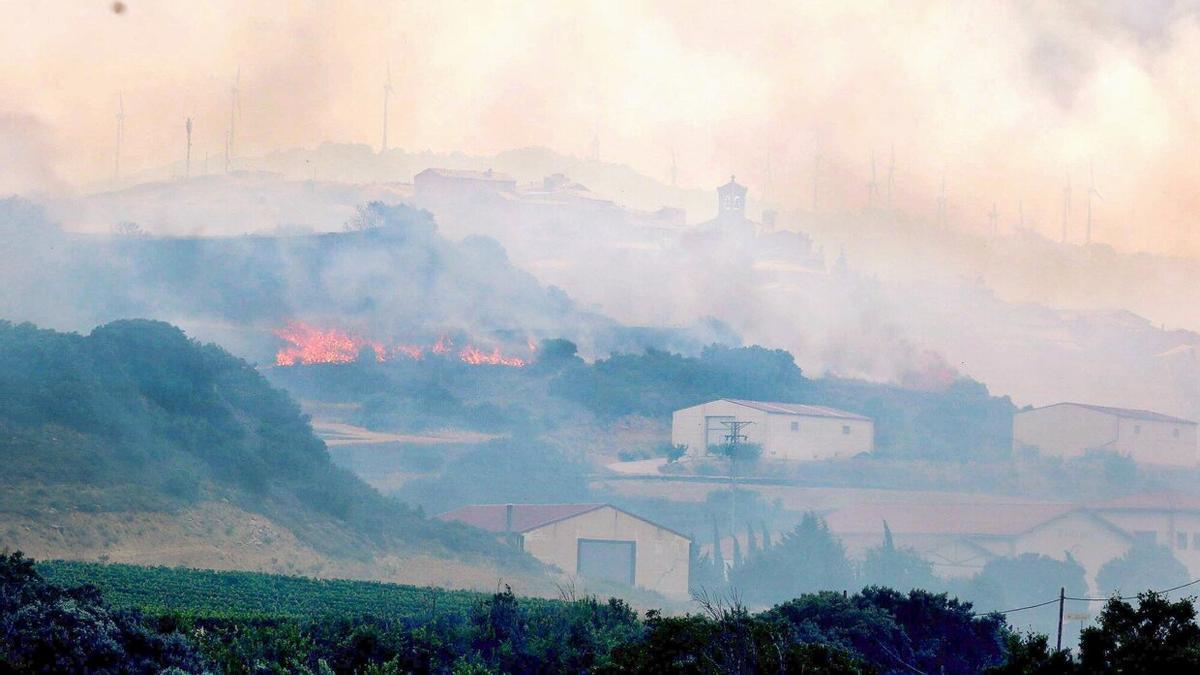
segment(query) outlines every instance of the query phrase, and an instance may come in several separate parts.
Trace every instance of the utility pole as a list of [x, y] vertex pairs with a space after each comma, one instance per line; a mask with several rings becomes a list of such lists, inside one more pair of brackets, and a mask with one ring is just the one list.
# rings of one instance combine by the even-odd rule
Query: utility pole
[[736, 537], [736, 489], [734, 465], [738, 454], [741, 441], [746, 440], [746, 435], [742, 433], [742, 429], [752, 424], [752, 421], [723, 421], [722, 424], [730, 431], [726, 436], [730, 465], [729, 469], [730, 487], [730, 528], [731, 536]]
[[1058, 615], [1057, 644], [1056, 651], [1062, 651], [1062, 627], [1064, 616], [1065, 594], [1065, 587], [1060, 587], [1060, 591]]
[[185, 173], [185, 179], [190, 177], [190, 159], [192, 144], [192, 133], [193, 125], [192, 118], [188, 117], [185, 122], [186, 138]]

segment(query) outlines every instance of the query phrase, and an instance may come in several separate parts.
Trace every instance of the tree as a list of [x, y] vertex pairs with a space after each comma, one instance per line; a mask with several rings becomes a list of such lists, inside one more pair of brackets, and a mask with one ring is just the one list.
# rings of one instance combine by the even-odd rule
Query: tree
[[1080, 641], [1080, 662], [1085, 673], [1175, 673], [1200, 672], [1200, 627], [1196, 623], [1196, 611], [1192, 597], [1171, 602], [1166, 596], [1151, 592], [1139, 594], [1137, 608], [1117, 597], [1107, 602], [1096, 625], [1083, 630]]
[[46, 583], [34, 569], [32, 561], [19, 552], [12, 554], [0, 552], [0, 672], [158, 673], [174, 667], [187, 672], [204, 672], [205, 665], [192, 645], [179, 633], [160, 634], [148, 629], [139, 613], [113, 610], [102, 599], [94, 586], [66, 589]]
[[911, 548], [896, 548], [890, 530], [885, 520], [884, 525], [884, 539], [882, 545], [868, 550], [865, 554], [860, 573], [860, 581], [867, 585], [887, 586], [903, 590], [918, 588], [930, 590], [937, 584], [932, 569], [932, 564]]
[[[1064, 587], [1068, 596], [1081, 597], [1087, 595], [1086, 571], [1069, 553], [1062, 561], [1039, 554], [1027, 553], [1015, 557], [995, 558], [987, 562], [979, 574], [968, 583], [966, 595], [974, 599], [981, 609], [994, 611], [1035, 604], [1057, 596]], [[1052, 635], [1057, 632], [1057, 606], [1048, 606], [1012, 616], [1014, 621], [1020, 621], [1023, 627]]]
[[1097, 584], [1102, 592], [1128, 594], [1165, 589], [1186, 583], [1191, 579], [1187, 569], [1165, 546], [1143, 546], [1135, 544], [1123, 555], [1104, 564], [1097, 574]]
[[812, 512], [805, 514], [799, 524], [791, 531], [787, 533], [767, 551], [732, 572], [731, 584], [749, 602], [767, 604], [793, 598], [807, 592], [848, 589], [853, 582], [853, 575], [843, 546], [832, 534], [824, 521]]

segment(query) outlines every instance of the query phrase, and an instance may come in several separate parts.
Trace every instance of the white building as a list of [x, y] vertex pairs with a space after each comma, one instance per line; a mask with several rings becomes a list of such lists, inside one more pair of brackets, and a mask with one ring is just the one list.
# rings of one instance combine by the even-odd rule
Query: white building
[[498, 535], [543, 562], [586, 580], [598, 580], [646, 589], [677, 599], [689, 597], [690, 538], [675, 531], [608, 504], [492, 504], [464, 506], [438, 516], [440, 520], [461, 522]]
[[1090, 450], [1112, 450], [1144, 463], [1176, 465], [1195, 465], [1197, 461], [1197, 422], [1150, 411], [1074, 403], [1059, 403], [1054, 405], [1018, 412], [1013, 417], [1013, 450], [1032, 448], [1046, 454], [1067, 457], [1078, 457]]
[[689, 456], [704, 456], [710, 446], [728, 443], [732, 422], [749, 422], [739, 430], [744, 437], [739, 442], [762, 445], [764, 459], [789, 460], [815, 460], [848, 457], [873, 450], [874, 422], [868, 417], [827, 407], [789, 403], [762, 402], [733, 399], [720, 399], [674, 412], [672, 422], [672, 444], [687, 446]]

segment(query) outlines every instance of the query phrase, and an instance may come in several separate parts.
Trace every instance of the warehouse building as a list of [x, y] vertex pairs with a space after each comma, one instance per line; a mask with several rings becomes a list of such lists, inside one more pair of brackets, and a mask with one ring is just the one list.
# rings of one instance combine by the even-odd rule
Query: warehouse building
[[868, 417], [827, 407], [801, 404], [752, 401], [726, 398], [674, 411], [672, 422], [672, 444], [687, 446], [689, 455], [699, 457], [708, 453], [710, 447], [730, 442], [731, 429], [736, 425], [740, 430], [739, 442], [762, 445], [764, 459], [801, 461], [850, 457], [874, 449], [874, 422]]
[[438, 516], [440, 520], [461, 522], [491, 532], [543, 562], [585, 579], [600, 580], [650, 590], [675, 599], [689, 598], [690, 538], [609, 504], [490, 504], [464, 506]]
[[1015, 413], [1013, 420], [1013, 448], [1017, 451], [1028, 448], [1050, 455], [1065, 457], [1078, 457], [1090, 450], [1111, 450], [1128, 456], [1141, 463], [1194, 466], [1197, 462], [1197, 422], [1151, 411], [1065, 402]]

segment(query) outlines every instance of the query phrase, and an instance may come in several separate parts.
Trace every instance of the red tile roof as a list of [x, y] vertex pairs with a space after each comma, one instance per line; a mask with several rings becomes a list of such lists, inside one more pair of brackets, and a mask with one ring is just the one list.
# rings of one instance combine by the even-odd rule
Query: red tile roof
[[1200, 496], [1171, 492], [1149, 492], [1126, 496], [1090, 506], [1094, 510], [1098, 511], [1111, 510], [1144, 510], [1167, 511], [1200, 511]]
[[845, 419], [871, 420], [867, 417], [849, 412], [827, 407], [803, 404], [755, 401], [726, 398], [723, 400], [773, 414], [797, 415], [815, 417], [825, 417]]
[[517, 533], [524, 533], [554, 523], [606, 507], [664, 530], [684, 539], [691, 540], [691, 537], [673, 529], [654, 522], [613, 505], [605, 503], [585, 503], [581, 504], [503, 504], [467, 505], [436, 516], [439, 520], [461, 522], [490, 532], [504, 534], [506, 530], [507, 511], [510, 505], [513, 510], [512, 532]]
[[[512, 504], [513, 515], [512, 532], [520, 533], [604, 507], [606, 504]], [[501, 533], [506, 532], [507, 510], [510, 505], [504, 504], [488, 504], [484, 505], [467, 505], [436, 516], [442, 521], [458, 521], [490, 532]]]
[[1054, 502], [1028, 503], [969, 503], [947, 504], [926, 503], [864, 504], [836, 510], [825, 518], [834, 535], [859, 534], [878, 534], [882, 537], [884, 520], [894, 534], [911, 534], [1010, 536], [1016, 535], [1077, 509], [1078, 505]]

